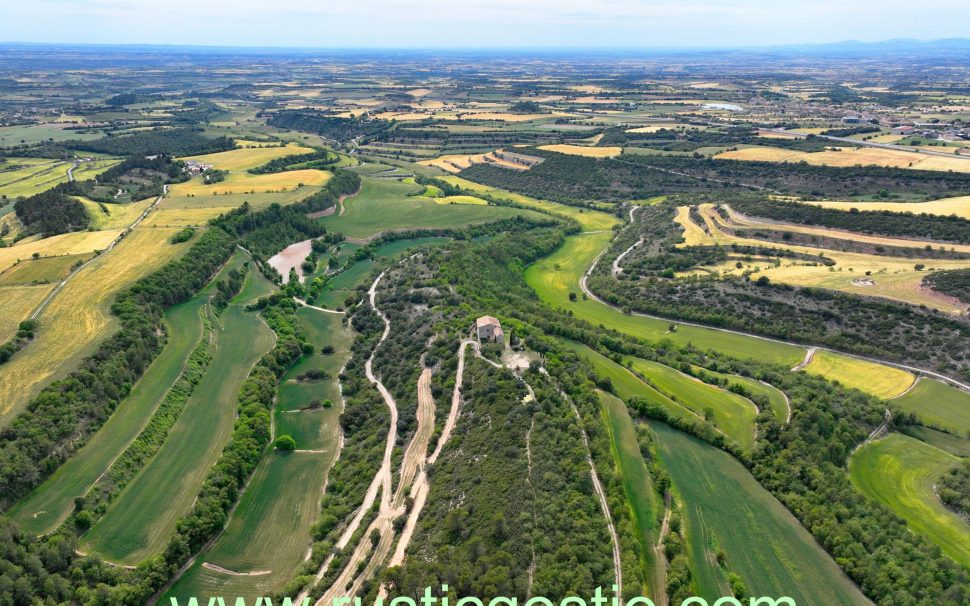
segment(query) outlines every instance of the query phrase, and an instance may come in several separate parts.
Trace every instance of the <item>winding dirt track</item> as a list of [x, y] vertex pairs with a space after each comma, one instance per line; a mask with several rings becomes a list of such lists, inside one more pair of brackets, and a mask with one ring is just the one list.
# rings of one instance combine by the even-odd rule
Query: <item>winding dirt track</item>
[[[424, 368], [417, 383], [417, 428], [405, 451], [399, 472], [397, 488], [392, 495], [391, 455], [396, 439], [397, 403], [372, 370], [373, 352], [365, 365], [365, 372], [369, 380], [377, 387], [392, 413], [384, 461], [366, 494], [364, 502], [336, 546], [343, 549], [357, 530], [364, 516], [372, 507], [376, 499], [377, 490], [381, 489], [381, 504], [378, 516], [368, 528], [365, 538], [360, 541], [338, 577], [316, 603], [320, 606], [332, 604], [334, 597], [355, 594], [386, 560], [391, 567], [403, 563], [406, 551], [415, 530], [417, 522], [426, 500], [430, 485], [425, 468], [426, 463], [434, 462], [448, 439], [457, 421], [466, 348], [473, 341], [462, 341], [459, 350], [459, 361], [451, 409], [446, 426], [431, 457], [427, 457], [429, 442], [434, 432], [435, 404], [431, 389], [432, 368]], [[376, 305], [376, 290], [384, 272], [375, 281], [368, 293], [370, 305], [385, 322], [385, 330], [374, 352], [387, 337], [391, 329], [390, 321]], [[405, 498], [410, 497], [413, 503], [403, 529], [398, 537], [393, 523], [406, 513]], [[321, 578], [332, 561], [332, 555], [326, 561], [316, 577]], [[396, 538], [398, 544], [391, 555]], [[380, 595], [387, 595], [382, 587]], [[376, 543], [369, 537], [377, 537]]]

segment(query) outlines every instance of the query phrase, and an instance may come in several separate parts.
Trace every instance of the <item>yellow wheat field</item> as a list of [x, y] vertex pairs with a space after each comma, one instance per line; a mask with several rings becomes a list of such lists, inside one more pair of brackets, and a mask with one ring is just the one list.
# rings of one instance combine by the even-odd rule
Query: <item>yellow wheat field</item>
[[91, 219], [91, 226], [98, 230], [111, 229], [123, 229], [129, 226], [151, 206], [155, 198], [124, 204], [103, 204], [84, 198], [79, 198], [84, 205]]
[[804, 368], [805, 372], [822, 376], [830, 380], [838, 381], [846, 387], [858, 389], [881, 398], [888, 399], [902, 394], [914, 383], [915, 377], [910, 373], [899, 369], [822, 350], [815, 352], [810, 363]]
[[541, 146], [538, 148], [559, 153], [589, 157], [602, 158], [614, 157], [618, 155], [622, 152], [622, 148], [617, 146], [593, 147], [565, 144], [558, 144], [554, 145], [547, 145]]
[[194, 178], [187, 182], [176, 184], [170, 187], [170, 196], [174, 197], [237, 194], [291, 191], [301, 185], [316, 186], [325, 184], [333, 174], [326, 171], [311, 169], [302, 169], [277, 173], [253, 175], [245, 172], [234, 172], [229, 174], [224, 181], [211, 184], [204, 183], [201, 176]]
[[27, 285], [5, 286], [0, 287], [0, 344], [4, 343], [16, 333], [20, 322], [27, 319], [33, 310], [55, 286], [51, 284], [43, 284], [39, 285]]
[[85, 355], [89, 355], [116, 327], [117, 320], [110, 313], [111, 302], [118, 292], [185, 251], [190, 243], [174, 245], [169, 241], [175, 230], [146, 228], [137, 228], [122, 240], [116, 247], [100, 256], [79, 272], [57, 294], [38, 318], [40, 327], [35, 340], [0, 368], [0, 422], [5, 422], [18, 412], [47, 383], [70, 372]]
[[231, 171], [241, 171], [260, 166], [276, 158], [297, 154], [313, 152], [313, 149], [289, 143], [286, 147], [266, 147], [244, 148], [209, 154], [182, 158], [186, 160], [195, 160], [199, 162], [212, 165], [216, 169]]
[[15, 263], [19, 259], [30, 259], [35, 252], [42, 256], [51, 256], [81, 254], [104, 249], [121, 233], [121, 229], [106, 230], [90, 232], [74, 232], [37, 240], [23, 240], [15, 245], [0, 249], [0, 271], [4, 271]]

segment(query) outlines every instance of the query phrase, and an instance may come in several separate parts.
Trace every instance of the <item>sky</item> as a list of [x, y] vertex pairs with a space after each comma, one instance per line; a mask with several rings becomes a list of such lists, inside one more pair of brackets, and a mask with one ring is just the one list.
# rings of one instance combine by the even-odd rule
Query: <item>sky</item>
[[0, 42], [38, 42], [354, 48], [626, 47], [637, 48], [680, 47], [726, 47], [835, 42], [845, 40], [875, 41], [896, 38], [933, 39], [970, 36], [970, 0], [657, 0], [0, 0]]

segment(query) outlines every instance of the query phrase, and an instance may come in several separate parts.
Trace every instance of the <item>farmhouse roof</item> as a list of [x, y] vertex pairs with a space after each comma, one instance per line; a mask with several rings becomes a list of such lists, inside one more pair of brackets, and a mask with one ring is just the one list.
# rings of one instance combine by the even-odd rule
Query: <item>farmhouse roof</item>
[[477, 327], [492, 325], [500, 327], [500, 323], [499, 320], [491, 316], [482, 316], [477, 319], [476, 322]]

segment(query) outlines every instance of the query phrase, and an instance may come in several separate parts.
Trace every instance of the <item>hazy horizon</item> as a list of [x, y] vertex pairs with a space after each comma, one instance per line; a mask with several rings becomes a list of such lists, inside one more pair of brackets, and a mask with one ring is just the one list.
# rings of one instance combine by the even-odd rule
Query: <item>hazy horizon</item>
[[289, 0], [283, 3], [264, 0], [171, 0], [163, 6], [129, 0], [37, 0], [30, 3], [8, 3], [0, 7], [0, 22], [5, 22], [7, 43], [205, 46], [275, 48], [417, 49], [586, 48], [621, 49], [707, 49], [833, 43], [847, 41], [876, 42], [900, 38], [934, 40], [970, 36], [965, 24], [970, 22], [970, 3], [959, 0], [930, 0], [916, 7], [898, 0], [851, 2], [796, 0], [783, 5], [763, 0], [736, 0], [729, 4], [707, 0], [682, 0], [675, 5], [651, 0], [536, 0], [525, 6], [515, 0], [412, 0], [406, 3], [389, 0], [358, 0], [353, 3], [330, 5], [311, 0]]

